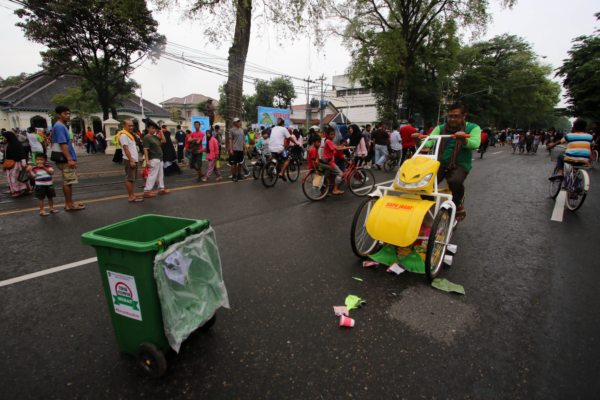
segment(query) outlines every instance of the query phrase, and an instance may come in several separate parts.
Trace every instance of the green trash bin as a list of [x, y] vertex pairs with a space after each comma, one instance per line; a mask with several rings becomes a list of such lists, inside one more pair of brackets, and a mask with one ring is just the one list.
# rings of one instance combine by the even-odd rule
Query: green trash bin
[[[164, 355], [170, 347], [164, 332], [160, 301], [158, 295], [153, 269], [156, 255], [175, 243], [182, 241], [190, 236], [201, 232], [209, 227], [208, 220], [196, 220], [148, 214], [120, 222], [85, 233], [81, 236], [82, 243], [93, 246], [96, 250], [101, 278], [119, 349], [122, 352], [137, 356], [142, 368], [153, 377], [161, 376], [166, 370], [166, 360]], [[205, 325], [211, 325], [215, 317]]]

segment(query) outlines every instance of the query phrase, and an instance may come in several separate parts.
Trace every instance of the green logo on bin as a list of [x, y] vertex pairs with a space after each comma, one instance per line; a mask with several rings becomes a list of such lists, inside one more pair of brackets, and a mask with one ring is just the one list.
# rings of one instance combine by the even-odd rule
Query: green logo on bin
[[123, 305], [131, 308], [136, 311], [139, 311], [138, 303], [140, 302], [133, 300], [132, 290], [123, 282], [119, 282], [116, 286], [117, 295], [113, 295], [113, 299], [114, 305]]

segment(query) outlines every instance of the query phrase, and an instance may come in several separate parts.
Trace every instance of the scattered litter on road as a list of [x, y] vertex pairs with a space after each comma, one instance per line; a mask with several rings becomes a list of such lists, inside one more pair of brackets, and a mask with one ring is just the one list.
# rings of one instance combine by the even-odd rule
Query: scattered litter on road
[[340, 316], [344, 315], [348, 316], [348, 310], [346, 306], [333, 306], [334, 312], [334, 313], [336, 316]]
[[387, 272], [391, 272], [397, 274], [395, 275], [399, 275], [404, 272], [405, 272], [405, 268], [404, 270], [398, 263], [393, 263], [387, 270]]
[[355, 320], [351, 318], [344, 315], [340, 316], [340, 318], [339, 327], [344, 327], [351, 328], [355, 326]]
[[405, 248], [401, 248], [400, 254], [403, 256], [399, 256], [395, 247], [391, 245], [385, 245], [380, 251], [369, 256], [373, 260], [384, 265], [391, 266], [396, 263], [402, 266], [402, 268], [410, 272], [424, 274], [425, 272], [425, 267], [423, 257], [419, 254], [417, 250], [420, 250], [420, 247], [412, 248], [408, 254]]
[[353, 277], [351, 278], [357, 281], [363, 282], [364, 280], [361, 278], [357, 277]]
[[370, 261], [366, 260], [368, 261], [362, 261], [364, 262], [362, 264], [364, 268], [375, 267], [379, 265], [379, 263], [375, 261]]
[[458, 284], [453, 283], [445, 279], [441, 278], [436, 278], [432, 281], [431, 286], [439, 290], [447, 292], [453, 292], [465, 295], [465, 291], [463, 286]]
[[365, 305], [366, 301], [355, 295], [348, 295], [345, 300], [345, 304], [346, 306], [348, 311], [361, 307], [364, 303]]

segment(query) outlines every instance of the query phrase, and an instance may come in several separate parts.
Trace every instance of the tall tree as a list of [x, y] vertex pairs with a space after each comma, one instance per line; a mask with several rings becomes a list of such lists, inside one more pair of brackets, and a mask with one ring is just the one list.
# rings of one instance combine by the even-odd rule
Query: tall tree
[[459, 60], [460, 68], [450, 94], [451, 98], [460, 99], [466, 104], [473, 119], [483, 126], [536, 128], [546, 127], [555, 120], [554, 108], [559, 100], [560, 86], [548, 78], [552, 70], [550, 66], [540, 63], [530, 44], [520, 37], [505, 34], [486, 41], [479, 42], [461, 49]]
[[67, 71], [83, 77], [97, 93], [99, 103], [102, 109], [104, 119], [108, 118], [110, 113], [116, 118], [116, 110], [120, 96], [131, 92], [136, 84], [127, 78], [143, 58], [147, 57], [151, 59], [158, 57], [166, 39], [155, 31], [157, 23], [148, 9], [145, 0], [22, 0], [23, 7], [15, 12], [23, 20], [17, 24], [23, 29], [27, 38], [47, 46], [48, 50], [41, 52], [44, 66], [50, 73], [61, 74]]
[[[415, 94], [408, 90], [408, 83], [416, 79], [412, 74], [418, 74], [420, 61], [418, 57], [436, 25], [443, 27], [450, 21], [459, 26], [470, 29], [475, 33], [483, 29], [489, 18], [487, 10], [489, 0], [402, 0], [398, 1], [382, 0], [345, 0], [341, 1], [331, 0], [329, 9], [331, 14], [344, 23], [332, 26], [332, 31], [343, 38], [353, 55], [353, 62], [365, 62], [359, 57], [372, 57], [375, 65], [383, 63], [382, 54], [387, 58], [388, 64], [386, 72], [387, 83], [380, 88], [373, 87], [374, 92], [387, 103], [387, 108], [393, 119], [397, 118], [400, 100], [409, 109], [419, 101], [410, 97]], [[397, 53], [401, 54], [390, 55], [390, 40], [394, 41]], [[499, 0], [505, 6], [512, 6], [516, 0]], [[380, 72], [380, 68], [375, 67], [371, 70], [375, 73]]]
[[224, 39], [231, 39], [231, 44], [229, 48], [228, 77], [224, 89], [226, 100], [224, 104], [224, 115], [228, 127], [233, 117], [242, 113], [243, 103], [243, 83], [247, 53], [250, 41], [252, 22], [257, 18], [260, 26], [278, 25], [282, 28], [280, 33], [291, 37], [292, 33], [314, 28], [318, 25], [322, 18], [324, 0], [172, 0], [153, 0], [161, 9], [183, 5], [188, 10], [187, 15], [193, 17], [202, 14], [206, 27], [205, 32], [209, 40], [218, 44], [222, 43]]
[[[269, 81], [263, 80], [255, 80], [255, 94], [250, 96], [246, 95], [242, 95], [243, 108], [242, 113], [244, 120], [251, 123], [257, 121], [257, 107], [260, 106], [284, 108], [290, 107], [292, 102], [296, 97], [295, 89], [291, 80], [285, 77], [278, 77]], [[219, 88], [220, 95], [219, 108], [222, 102], [227, 103], [227, 97], [223, 86]], [[221, 109], [226, 110], [225, 104]]]
[[[557, 75], [563, 78], [563, 83], [568, 95], [569, 111], [575, 116], [590, 118], [596, 122], [600, 122], [600, 30], [596, 30], [595, 34], [575, 38], [573, 46], [569, 52], [569, 58], [563, 61], [563, 65], [558, 70]], [[600, 21], [600, 13], [596, 13], [596, 18]]]

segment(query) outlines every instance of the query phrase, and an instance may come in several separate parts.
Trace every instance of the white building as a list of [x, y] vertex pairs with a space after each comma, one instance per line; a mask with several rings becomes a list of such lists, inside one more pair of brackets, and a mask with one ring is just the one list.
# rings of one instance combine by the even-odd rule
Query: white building
[[378, 119], [375, 98], [370, 88], [363, 88], [359, 81], [352, 82], [348, 75], [340, 75], [332, 77], [332, 90], [326, 93], [326, 98], [352, 122], [360, 126], [375, 123]]

